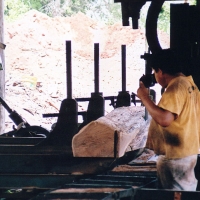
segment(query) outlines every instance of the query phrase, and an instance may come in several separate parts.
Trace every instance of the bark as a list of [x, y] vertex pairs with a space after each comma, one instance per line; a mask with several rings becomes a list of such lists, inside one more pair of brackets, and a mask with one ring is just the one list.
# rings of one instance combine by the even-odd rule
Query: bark
[[[101, 117], [97, 120], [93, 121], [84, 127], [73, 137], [72, 144], [73, 155], [76, 157], [121, 157], [128, 151], [133, 151], [145, 147], [148, 131], [149, 124], [149, 120], [145, 121], [144, 117], [145, 113], [145, 107], [140, 107], [131, 106], [129, 107], [121, 107], [114, 110], [105, 116]], [[117, 141], [115, 136], [115, 132], [117, 136]]]

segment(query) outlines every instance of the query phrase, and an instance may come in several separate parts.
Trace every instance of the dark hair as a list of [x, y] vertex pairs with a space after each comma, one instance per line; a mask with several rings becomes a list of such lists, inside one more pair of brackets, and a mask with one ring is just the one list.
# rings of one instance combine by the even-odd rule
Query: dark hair
[[166, 73], [172, 75], [174, 75], [181, 72], [182, 71], [177, 57], [175, 53], [172, 49], [163, 49], [156, 53], [152, 54], [150, 60], [149, 59], [150, 65], [150, 67], [154, 69], [157, 73], [160, 68], [164, 73]]

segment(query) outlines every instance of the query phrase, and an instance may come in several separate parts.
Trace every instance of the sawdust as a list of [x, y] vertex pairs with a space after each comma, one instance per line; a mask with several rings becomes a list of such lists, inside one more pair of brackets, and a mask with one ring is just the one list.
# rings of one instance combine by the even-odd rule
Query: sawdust
[[[143, 29], [134, 30], [130, 27], [124, 27], [118, 23], [109, 26], [92, 20], [81, 13], [79, 13], [71, 17], [59, 17], [51, 18], [35, 10], [31, 10], [20, 19], [13, 23], [5, 24], [5, 43], [7, 46], [5, 52], [6, 65], [5, 69], [6, 73], [6, 95], [5, 99], [9, 106], [21, 115], [32, 125], [40, 125], [49, 129], [54, 122], [56, 122], [56, 118], [43, 118], [41, 114], [52, 113], [58, 113], [62, 99], [67, 98], [66, 75], [66, 49], [65, 42], [69, 39], [72, 43], [72, 92], [74, 98], [83, 97], [89, 97], [94, 90], [94, 43], [99, 43], [100, 53], [100, 75], [99, 79], [100, 90], [104, 96], [108, 96], [112, 95], [117, 96], [118, 92], [122, 90], [121, 77], [121, 45], [126, 45], [126, 62], [127, 84], [126, 89], [130, 92], [136, 92], [139, 78], [144, 72], [145, 66], [145, 61], [139, 58], [146, 51], [145, 33]], [[163, 48], [168, 47], [169, 43], [169, 37], [163, 33], [159, 33], [160, 41]], [[6, 116], [6, 130], [9, 130], [14, 123]], [[78, 105], [80, 111], [87, 109], [86, 102]], [[113, 108], [108, 106], [106, 112], [110, 112]]]

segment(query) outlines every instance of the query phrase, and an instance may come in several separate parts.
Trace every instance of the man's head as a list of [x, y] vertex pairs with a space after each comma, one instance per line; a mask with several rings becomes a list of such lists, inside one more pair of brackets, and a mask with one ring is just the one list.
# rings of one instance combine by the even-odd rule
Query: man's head
[[162, 70], [163, 73], [166, 73], [170, 75], [176, 75], [176, 74], [181, 72], [181, 69], [177, 58], [173, 50], [169, 49], [164, 49], [156, 53], [152, 54], [150, 59], [149, 62], [151, 68], [155, 70], [155, 72], [158, 72], [159, 69]]

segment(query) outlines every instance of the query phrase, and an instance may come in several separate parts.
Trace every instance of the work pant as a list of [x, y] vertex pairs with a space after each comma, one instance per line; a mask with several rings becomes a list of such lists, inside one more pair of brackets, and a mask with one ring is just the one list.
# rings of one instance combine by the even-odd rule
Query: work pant
[[179, 159], [167, 159], [165, 156], [162, 155], [158, 156], [157, 165], [158, 186], [158, 188], [167, 189], [181, 190], [192, 191], [196, 191], [197, 185], [197, 180], [195, 176], [194, 169], [196, 165], [197, 161], [197, 155], [194, 155]]

